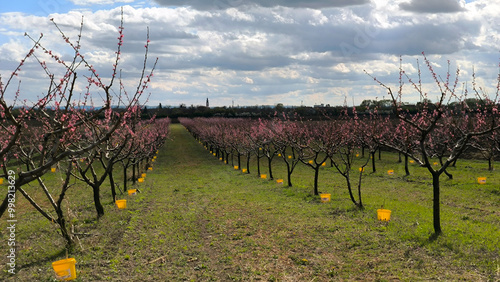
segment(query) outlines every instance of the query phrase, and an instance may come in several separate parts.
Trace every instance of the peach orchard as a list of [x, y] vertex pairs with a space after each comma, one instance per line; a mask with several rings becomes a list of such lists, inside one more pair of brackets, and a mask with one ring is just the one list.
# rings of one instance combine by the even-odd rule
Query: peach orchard
[[[145, 39], [145, 53], [142, 71], [138, 76], [137, 87], [130, 91], [126, 89], [120, 75], [121, 49], [125, 39], [123, 17], [118, 29], [116, 50], [110, 78], [102, 78], [92, 64], [84, 57], [80, 43], [82, 37], [83, 19], [76, 41], [70, 40], [54, 21], [54, 26], [60, 32], [62, 41], [73, 51], [73, 57], [65, 59], [45, 47], [42, 34], [36, 38], [26, 35], [32, 42], [32, 47], [9, 76], [0, 77], [0, 164], [3, 178], [7, 177], [9, 169], [16, 168], [16, 193], [21, 195], [46, 219], [57, 224], [69, 245], [73, 244], [73, 236], [67, 227], [62, 204], [72, 178], [91, 187], [97, 218], [105, 213], [100, 196], [100, 187], [109, 180], [113, 201], [117, 194], [114, 173], [118, 163], [123, 170], [123, 190], [127, 190], [128, 170], [132, 168], [132, 182], [136, 180], [165, 141], [169, 130], [170, 119], [157, 120], [154, 116], [147, 120], [141, 120], [141, 100], [147, 100], [147, 90], [155, 69], [157, 59], [151, 64], [148, 59], [149, 33]], [[217, 156], [233, 164], [236, 156], [238, 167], [242, 167], [242, 156], [246, 161], [246, 171], [250, 173], [250, 158], [256, 158], [257, 174], [261, 175], [261, 161], [267, 161], [268, 175], [273, 178], [272, 162], [276, 157], [286, 164], [288, 186], [292, 186], [292, 175], [298, 163], [309, 167], [314, 174], [314, 195], [318, 194], [319, 169], [328, 162], [344, 178], [350, 199], [355, 206], [362, 209], [362, 176], [371, 161], [371, 171], [376, 172], [375, 154], [382, 147], [398, 151], [403, 156], [407, 173], [408, 161], [412, 160], [428, 171], [433, 181], [433, 218], [435, 235], [441, 234], [440, 207], [440, 176], [444, 173], [449, 177], [453, 177], [447, 170], [469, 147], [478, 150], [491, 161], [500, 149], [498, 97], [500, 78], [493, 98], [477, 87], [473, 76], [472, 89], [461, 88], [458, 68], [454, 75], [448, 71], [444, 79], [437, 75], [424, 53], [424, 62], [439, 96], [437, 104], [424, 103], [416, 114], [411, 114], [404, 105], [405, 84], [422, 97], [429, 96], [423, 91], [419, 66], [418, 79], [412, 78], [400, 67], [398, 86], [394, 88], [372, 76], [373, 80], [390, 94], [393, 105], [393, 115], [380, 115], [375, 106], [368, 115], [358, 115], [356, 110], [346, 111], [338, 117], [327, 117], [322, 121], [304, 121], [297, 117], [275, 116], [265, 120], [209, 118], [180, 119], [181, 123], [198, 139]], [[46, 81], [46, 91], [34, 103], [24, 99], [21, 80], [22, 70], [28, 64], [38, 66]], [[64, 179], [56, 196], [50, 193], [42, 177], [54, 168], [62, 172]], [[55, 216], [38, 203], [43, 200], [34, 197], [24, 186], [34, 182], [50, 204]], [[361, 149], [370, 151], [363, 159], [361, 170], [354, 166], [355, 153]], [[469, 95], [474, 95], [480, 101], [472, 107], [464, 102]], [[7, 195], [0, 206], [0, 216], [5, 213], [8, 203]], [[85, 85], [82, 92], [77, 90], [79, 85]], [[438, 160], [439, 166], [433, 166], [433, 159]]]
[[[413, 79], [400, 67], [399, 84], [395, 91], [385, 83], [372, 76], [373, 80], [387, 91], [392, 100], [393, 111], [391, 115], [380, 114], [375, 106], [368, 115], [358, 115], [355, 108], [349, 113], [347, 109], [338, 117], [327, 117], [322, 121], [303, 121], [296, 117], [276, 116], [266, 120], [259, 120], [212, 118], [181, 119], [181, 123], [214, 154], [233, 164], [233, 156], [237, 156], [237, 166], [241, 168], [241, 156], [246, 156], [246, 172], [250, 174], [249, 157], [255, 158], [257, 163], [257, 175], [261, 174], [260, 162], [262, 158], [268, 161], [268, 175], [273, 179], [272, 162], [273, 158], [281, 158], [286, 165], [288, 186], [292, 186], [292, 174], [297, 164], [301, 163], [311, 168], [314, 172], [314, 194], [319, 195], [318, 185], [319, 169], [328, 161], [346, 181], [346, 186], [350, 199], [356, 207], [363, 208], [361, 184], [364, 171], [371, 159], [372, 172], [376, 172], [375, 153], [383, 147], [392, 149], [404, 156], [405, 172], [409, 174], [408, 165], [409, 159], [426, 169], [432, 177], [433, 197], [433, 218], [434, 232], [436, 236], [442, 233], [440, 211], [440, 175], [445, 174], [450, 178], [454, 177], [446, 170], [462, 156], [465, 150], [473, 148], [481, 152], [490, 162], [489, 169], [493, 168], [491, 164], [494, 156], [498, 154], [500, 141], [498, 134], [500, 119], [498, 95], [500, 90], [500, 75], [496, 83], [496, 93], [492, 98], [477, 86], [473, 75], [472, 89], [460, 88], [459, 78], [460, 70], [456, 70], [454, 80], [449, 70], [444, 80], [435, 73], [431, 63], [423, 52], [424, 63], [440, 96], [437, 103], [424, 102], [416, 114], [411, 114], [403, 102], [405, 82], [422, 97], [427, 98], [428, 94], [423, 91], [420, 65], [417, 80]], [[368, 149], [369, 153], [359, 169], [353, 167], [356, 149]], [[473, 106], [465, 102], [469, 94], [477, 98], [477, 103]]]
[[[70, 40], [54, 21], [54, 26], [60, 32], [63, 44], [68, 45], [73, 52], [72, 58], [64, 59], [55, 52], [44, 47], [43, 33], [37, 39], [25, 34], [32, 42], [32, 47], [11, 74], [7, 77], [0, 77], [0, 116], [2, 123], [0, 130], [0, 157], [1, 177], [6, 177], [9, 169], [16, 171], [15, 191], [17, 195], [22, 195], [43, 217], [59, 226], [62, 235], [69, 245], [73, 244], [73, 236], [68, 230], [62, 205], [65, 195], [70, 186], [70, 179], [77, 179], [91, 187], [97, 216], [102, 216], [104, 212], [100, 197], [100, 188], [104, 181], [110, 180], [113, 199], [116, 195], [113, 173], [120, 163], [124, 172], [124, 188], [126, 192], [127, 169], [133, 167], [132, 182], [137, 179], [140, 172], [148, 163], [163, 144], [168, 134], [169, 119], [157, 120], [153, 117], [148, 120], [141, 120], [141, 97], [145, 96], [155, 68], [157, 59], [147, 72], [149, 39], [146, 37], [144, 65], [137, 82], [137, 87], [130, 92], [124, 87], [119, 70], [124, 35], [123, 16], [118, 30], [117, 44], [111, 77], [107, 79], [102, 78], [92, 64], [84, 57], [80, 43], [82, 38], [83, 18], [76, 41]], [[32, 67], [38, 65], [41, 72], [45, 77], [47, 87], [44, 95], [33, 102], [23, 99], [22, 84], [20, 78], [23, 68], [28, 65]], [[42, 176], [57, 168], [64, 175], [62, 183], [56, 195], [52, 194], [45, 184]], [[36, 198], [25, 186], [36, 182], [46, 199]], [[0, 217], [4, 214], [9, 204], [6, 196], [0, 207]], [[41, 207], [40, 201], [49, 201], [53, 213]], [[79, 85], [85, 85], [83, 93], [77, 91]], [[8, 103], [8, 96], [12, 102]]]

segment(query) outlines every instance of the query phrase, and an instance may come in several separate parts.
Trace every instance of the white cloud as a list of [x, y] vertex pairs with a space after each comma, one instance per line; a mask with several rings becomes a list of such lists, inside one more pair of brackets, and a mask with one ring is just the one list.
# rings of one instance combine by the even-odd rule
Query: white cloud
[[314, 10], [313, 15], [311, 20], [309, 20], [309, 24], [314, 25], [323, 25], [327, 23], [328, 23], [329, 19], [319, 10]]
[[273, 21], [274, 23], [283, 24], [292, 24], [296, 23], [294, 19], [292, 18], [287, 17], [287, 15], [282, 15], [276, 12], [273, 12], [274, 21]]
[[14, 63], [16, 62], [20, 62], [22, 58], [23, 59], [26, 54], [26, 50], [28, 46], [26, 44], [22, 44], [18, 41], [14, 41], [12, 40], [0, 46], [0, 58], [4, 59], [2, 60], [5, 64], [5, 58], [8, 58], [10, 62]]
[[255, 20], [253, 15], [247, 14], [238, 10], [235, 8], [230, 8], [225, 11], [231, 18], [232, 19], [238, 21], [243, 21], [252, 22]]
[[254, 83], [253, 79], [249, 78], [250, 77], [246, 77], [242, 80], [247, 84], [254, 84]]
[[307, 79], [307, 83], [310, 84], [318, 84], [319, 82], [319, 80], [315, 78], [311, 77], [308, 77]]
[[266, 71], [262, 73], [262, 76], [264, 76], [267, 78], [274, 78], [289, 79], [293, 80], [298, 79], [302, 76], [300, 74], [297, 70], [289, 68], [274, 68]]
[[[384, 1], [380, 0], [351, 2], [358, 5], [348, 5], [348, 1], [279, 1], [273, 5], [259, 1], [253, 1], [254, 5], [244, 5], [244, 1], [228, 1], [226, 7], [214, 8], [215, 2], [198, 0], [188, 1], [173, 0], [160, 2], [173, 5], [187, 4], [182, 7], [156, 7], [140, 8], [124, 5], [124, 42], [120, 67], [128, 86], [136, 86], [144, 60], [147, 26], [150, 32], [150, 61], [159, 56], [159, 63], [151, 87], [151, 101], [165, 101], [161, 104], [201, 104], [207, 96], [214, 96], [211, 105], [234, 100], [240, 105], [254, 105], [256, 96], [269, 103], [300, 104], [301, 100], [329, 104], [343, 104], [343, 96], [354, 97], [359, 103], [364, 98], [373, 98], [385, 93], [362, 70], [366, 70], [391, 85], [398, 84], [399, 58], [403, 57], [403, 68], [413, 76], [417, 74], [416, 60], [419, 58], [424, 80], [431, 82], [420, 53], [425, 52], [441, 74], [446, 71], [447, 60], [460, 65], [464, 79], [470, 80], [473, 65], [477, 75], [485, 79], [484, 85], [491, 88], [497, 74], [500, 17], [495, 11], [500, 9], [500, 1], [477, 0], [470, 3], [456, 2], [463, 8], [451, 13], [415, 12], [419, 4], [406, 0]], [[120, 21], [120, 8], [76, 11], [51, 15], [65, 33], [75, 40], [84, 14], [84, 25], [81, 51], [103, 76], [110, 75], [118, 40], [118, 28]], [[0, 72], [4, 78], [30, 48], [30, 41], [22, 35], [26, 32], [36, 37], [43, 31], [43, 45], [70, 59], [72, 52], [47, 18], [19, 13], [2, 13], [0, 17]], [[33, 85], [38, 81], [42, 88], [46, 85], [33, 70], [41, 71], [35, 64], [26, 65], [23, 77]], [[24, 93], [39, 94], [41, 89], [26, 84]], [[431, 10], [436, 12], [439, 7], [433, 6]], [[419, 99], [410, 94], [409, 99]], [[453, 11], [451, 4], [447, 11]]]
[[335, 65], [333, 68], [333, 70], [338, 72], [345, 73], [349, 73], [350, 71], [350, 69], [343, 63], [342, 63]]

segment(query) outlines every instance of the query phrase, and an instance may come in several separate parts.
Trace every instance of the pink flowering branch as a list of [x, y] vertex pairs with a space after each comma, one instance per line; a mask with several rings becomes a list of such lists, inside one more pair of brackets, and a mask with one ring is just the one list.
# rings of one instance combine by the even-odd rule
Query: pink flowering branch
[[[444, 173], [451, 177], [446, 170], [451, 164], [455, 162], [470, 145], [473, 138], [490, 134], [500, 128], [497, 121], [499, 117], [498, 111], [497, 95], [492, 102], [488, 97], [485, 102], [477, 105], [472, 109], [463, 106], [457, 113], [449, 104], [452, 98], [459, 101], [458, 105], [466, 105], [460, 100], [467, 96], [456, 94], [460, 72], [457, 68], [455, 81], [450, 85], [451, 77], [449, 67], [445, 79], [441, 80], [434, 70], [432, 64], [422, 52], [427, 68], [440, 94], [439, 101], [433, 105], [427, 105], [416, 114], [412, 115], [404, 111], [399, 105], [400, 98], [395, 96], [390, 87], [370, 75], [376, 82], [387, 90], [393, 102], [395, 112], [400, 120], [410, 126], [404, 130], [416, 131], [411, 141], [420, 149], [413, 152], [408, 150], [409, 145], [405, 144], [406, 148], [399, 146], [392, 146], [400, 151], [407, 154], [419, 162], [421, 166], [426, 167], [433, 179], [433, 219], [435, 236], [442, 234], [440, 215], [440, 175]], [[423, 98], [428, 94], [422, 92], [420, 74], [419, 70], [419, 86], [408, 79], [415, 89]], [[431, 157], [438, 157], [440, 166], [434, 166]], [[478, 93], [475, 82], [475, 73], [473, 73], [473, 90]], [[400, 78], [400, 89], [402, 81]], [[400, 90], [399, 97], [402, 94]]]

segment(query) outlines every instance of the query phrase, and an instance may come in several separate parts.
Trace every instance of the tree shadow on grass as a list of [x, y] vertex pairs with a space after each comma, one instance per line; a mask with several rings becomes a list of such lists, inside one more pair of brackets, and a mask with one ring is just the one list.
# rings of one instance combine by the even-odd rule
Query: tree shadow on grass
[[35, 261], [32, 262], [27, 264], [21, 265], [20, 266], [16, 268], [16, 272], [18, 272], [23, 269], [26, 268], [31, 268], [32, 266], [39, 265], [39, 266], [44, 265], [48, 262], [53, 261], [54, 261], [59, 258], [66, 255], [67, 248], [66, 247], [62, 247], [58, 252], [51, 255], [42, 259]]
[[339, 208], [337, 207], [332, 209], [332, 210], [328, 213], [334, 217], [339, 216], [348, 216], [350, 217], [359, 215], [361, 213], [365, 213], [366, 211], [365, 209], [361, 209], [358, 207], [353, 205], [353, 206], [346, 208]]

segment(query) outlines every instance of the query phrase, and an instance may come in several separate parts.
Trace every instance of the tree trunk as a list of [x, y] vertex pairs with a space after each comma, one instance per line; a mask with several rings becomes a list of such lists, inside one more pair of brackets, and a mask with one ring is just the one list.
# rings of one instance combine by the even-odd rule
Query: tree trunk
[[453, 175], [451, 174], [446, 170], [444, 172], [448, 177], [449, 179], [453, 179]]
[[93, 194], [95, 207], [97, 212], [97, 217], [98, 219], [102, 216], [104, 215], [104, 210], [102, 205], [100, 201], [100, 189], [98, 185], [94, 185], [93, 187], [92, 185], [93, 190]]
[[113, 170], [111, 169], [108, 174], [109, 176], [110, 183], [112, 195], [113, 203], [116, 199], [116, 192], [114, 180], [113, 175]]
[[258, 154], [257, 156], [257, 164], [258, 174], [259, 178], [261, 174], [260, 167], [260, 158]]
[[272, 167], [272, 158], [268, 158], [268, 163], [269, 175], [269, 179], [273, 180]]
[[488, 158], [488, 169], [489, 171], [493, 171], [494, 170], [493, 165], [493, 157], [489, 157], [491, 158]]
[[56, 220], [60, 228], [62, 236], [64, 237], [67, 243], [67, 246], [71, 248], [74, 244], [74, 238], [72, 234], [67, 229], [65, 220], [62, 207], [63, 200], [65, 196], [66, 191], [69, 189], [69, 183], [71, 175], [70, 171], [68, 171], [66, 177], [62, 190], [56, 203], [55, 204], [55, 209], [57, 216], [57, 220]]
[[314, 184], [314, 195], [319, 195], [318, 189], [318, 185], [319, 171], [320, 166], [317, 166], [313, 169], [315, 169]]
[[358, 204], [355, 199], [353, 195], [350, 181], [350, 177], [348, 173], [345, 175], [343, 175], [346, 180], [347, 184], [347, 186], [350, 198], [353, 203], [357, 206]]
[[441, 234], [442, 232], [440, 222], [440, 185], [439, 174], [434, 172], [433, 174], [432, 172], [433, 178], [433, 223], [435, 234], [433, 235], [437, 236]]
[[123, 166], [123, 175], [124, 179], [123, 182], [124, 188], [123, 192], [126, 192], [127, 190], [127, 168], [124, 164]]
[[374, 173], [376, 172], [375, 159], [375, 151], [371, 152], [370, 151], [372, 163], [372, 172]]
[[251, 153], [249, 151], [246, 156], [246, 160], [247, 174], [250, 174], [250, 167], [249, 169], [250, 157]]
[[[444, 172], [448, 177], [449, 179], [453, 179], [453, 175], [451, 174], [445, 169]], [[441, 166], [443, 166], [443, 164], [442, 157], [439, 157], [439, 161]]]
[[406, 176], [409, 176], [410, 174], [408, 164], [408, 156], [409, 155], [405, 154], [405, 170]]
[[74, 242], [73, 240], [73, 236], [71, 235], [67, 229], [65, 221], [63, 214], [62, 209], [59, 205], [56, 210], [57, 216], [58, 214], [57, 222], [60, 228], [62, 236], [66, 240], [67, 244], [67, 246], [73, 246]]
[[360, 209], [364, 209], [364, 207], [362, 201], [361, 188], [362, 178], [362, 174], [364, 173], [360, 172], [358, 184], [358, 197], [359, 201], [357, 205], [358, 208]]
[[288, 187], [292, 187], [291, 176], [292, 173], [289, 171], [288, 170], [287, 179], [288, 183]]

